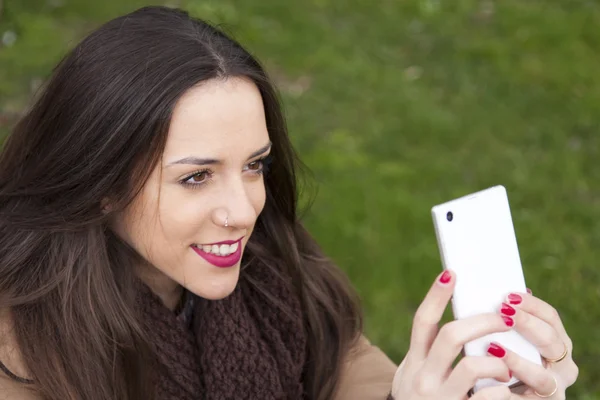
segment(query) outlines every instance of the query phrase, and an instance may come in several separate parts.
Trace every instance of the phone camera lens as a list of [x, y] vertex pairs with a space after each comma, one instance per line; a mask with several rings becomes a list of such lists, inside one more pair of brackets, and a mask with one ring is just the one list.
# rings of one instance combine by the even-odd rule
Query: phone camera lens
[[446, 217], [448, 221], [452, 221], [453, 219], [453, 213], [450, 211], [449, 211], [446, 216]]

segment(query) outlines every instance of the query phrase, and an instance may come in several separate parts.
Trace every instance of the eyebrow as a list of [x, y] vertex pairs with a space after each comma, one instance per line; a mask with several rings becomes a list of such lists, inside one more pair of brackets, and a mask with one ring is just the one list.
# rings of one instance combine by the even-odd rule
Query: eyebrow
[[[189, 156], [172, 162], [167, 165], [168, 166], [180, 164], [193, 165], [199, 165], [197, 166], [218, 164], [222, 163], [219, 159], [204, 158], [200, 158], [192, 156]], [[250, 154], [247, 160], [249, 160], [262, 154], [269, 150], [272, 146], [272, 142], [271, 142]]]

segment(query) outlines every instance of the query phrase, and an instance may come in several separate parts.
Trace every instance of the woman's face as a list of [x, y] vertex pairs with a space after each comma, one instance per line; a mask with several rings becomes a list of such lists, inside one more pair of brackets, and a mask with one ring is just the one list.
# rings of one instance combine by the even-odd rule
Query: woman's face
[[270, 144], [261, 95], [253, 82], [239, 78], [230, 78], [226, 80], [211, 80], [189, 90], [179, 101], [174, 111], [162, 160], [152, 173], [140, 194], [128, 208], [115, 219], [114, 228], [117, 234], [130, 244], [150, 265], [137, 266], [140, 276], [157, 292], [174, 290], [181, 285], [197, 295], [209, 299], [222, 299], [234, 290], [239, 277], [241, 256], [258, 217], [264, 206], [266, 197], [263, 176], [263, 159], [270, 153]]

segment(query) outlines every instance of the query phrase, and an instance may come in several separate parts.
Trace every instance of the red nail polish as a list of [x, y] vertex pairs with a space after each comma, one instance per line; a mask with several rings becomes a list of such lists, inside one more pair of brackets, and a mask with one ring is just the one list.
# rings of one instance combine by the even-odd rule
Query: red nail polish
[[445, 284], [449, 283], [451, 279], [451, 273], [448, 271], [444, 271], [444, 272], [440, 277], [439, 279], [440, 283]]
[[521, 303], [522, 302], [522, 298], [520, 295], [511, 293], [511, 294], [508, 295], [507, 298], [510, 304], [516, 305]]
[[492, 355], [499, 358], [503, 358], [506, 354], [506, 351], [500, 346], [494, 343], [491, 343], [488, 348], [487, 352]]
[[502, 316], [502, 317], [504, 321], [507, 326], [512, 327], [514, 326], [514, 321], [511, 317], [507, 316]]
[[512, 316], [515, 315], [516, 311], [514, 308], [509, 305], [505, 303], [502, 303], [501, 312], [503, 314], [508, 316]]

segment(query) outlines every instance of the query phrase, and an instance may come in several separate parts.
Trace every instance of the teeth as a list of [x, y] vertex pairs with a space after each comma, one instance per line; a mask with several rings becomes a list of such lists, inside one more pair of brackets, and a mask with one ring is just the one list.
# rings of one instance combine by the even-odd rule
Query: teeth
[[219, 251], [222, 256], [224, 256], [230, 253], [230, 246], [226, 244], [222, 244], [224, 245], [221, 245]]
[[221, 256], [226, 256], [230, 255], [238, 250], [239, 243], [237, 242], [231, 245], [224, 244], [219, 246], [220, 245], [197, 245], [197, 249], [198, 248], [205, 252]]

